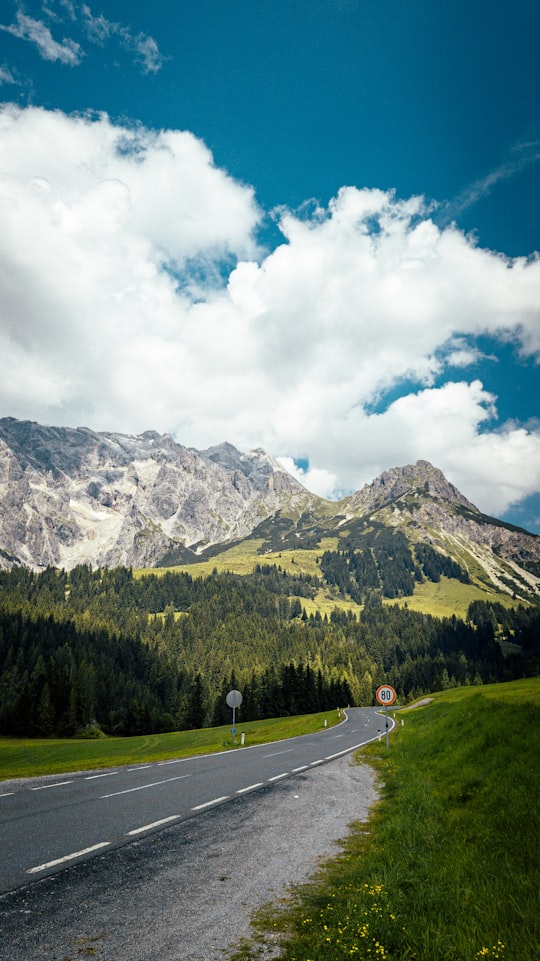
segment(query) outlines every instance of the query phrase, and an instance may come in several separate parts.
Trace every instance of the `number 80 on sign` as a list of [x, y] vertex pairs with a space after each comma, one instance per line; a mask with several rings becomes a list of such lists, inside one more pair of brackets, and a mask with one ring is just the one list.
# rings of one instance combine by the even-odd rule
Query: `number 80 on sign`
[[388, 706], [394, 703], [397, 697], [395, 689], [389, 685], [381, 685], [376, 692], [376, 699], [378, 703], [384, 706]]

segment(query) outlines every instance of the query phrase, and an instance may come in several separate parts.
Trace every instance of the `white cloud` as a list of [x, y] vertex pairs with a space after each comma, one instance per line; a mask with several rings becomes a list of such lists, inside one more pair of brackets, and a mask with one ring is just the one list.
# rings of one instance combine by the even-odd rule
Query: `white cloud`
[[89, 40], [94, 43], [102, 45], [112, 38], [116, 38], [125, 49], [135, 54], [136, 62], [140, 64], [144, 73], [155, 73], [161, 69], [164, 59], [154, 38], [141, 32], [134, 35], [130, 27], [120, 23], [111, 21], [102, 15], [95, 16], [87, 4], [83, 4], [81, 10], [84, 24]]
[[129, 46], [136, 54], [136, 62], [141, 65], [144, 73], [155, 73], [161, 69], [164, 59], [159, 49], [156, 41], [151, 37], [142, 33], [140, 33], [135, 36], [129, 36]]
[[279, 457], [278, 460], [282, 467], [302, 484], [314, 493], [324, 498], [332, 498], [335, 494], [337, 488], [338, 480], [337, 476], [333, 473], [327, 470], [308, 467], [304, 468], [300, 467], [291, 457]]
[[509, 425], [499, 430], [480, 430], [496, 411], [496, 398], [485, 390], [481, 382], [477, 380], [470, 383], [448, 383], [438, 389], [428, 389], [399, 398], [372, 425], [375, 432], [379, 434], [379, 444], [386, 442], [388, 446], [396, 439], [398, 449], [409, 452], [409, 461], [426, 457], [438, 466], [473, 502], [495, 514], [500, 514], [512, 503], [520, 499], [524, 488], [529, 491], [536, 490], [540, 476], [540, 432], [529, 432], [522, 427]]
[[475, 365], [484, 359], [497, 360], [496, 356], [492, 355], [487, 356], [476, 346], [469, 343], [465, 337], [455, 337], [450, 341], [448, 345], [444, 345], [442, 353], [446, 365], [450, 367], [466, 368]]
[[[537, 424], [493, 426], [497, 399], [477, 380], [467, 381], [466, 368], [480, 359], [474, 340], [482, 334], [518, 342], [524, 355], [540, 356], [540, 260], [511, 260], [481, 249], [455, 228], [436, 228], [420, 197], [403, 201], [384, 191], [343, 188], [327, 209], [303, 215], [284, 210], [279, 213], [284, 243], [263, 256], [252, 239], [261, 218], [252, 191], [215, 167], [206, 146], [189, 133], [114, 126], [105, 115], [93, 118], [6, 106], [0, 114], [0, 201], [3, 229], [0, 238], [0, 350], [8, 374], [0, 382], [0, 413], [48, 422], [130, 431], [153, 429], [174, 432], [180, 442], [202, 448], [228, 439], [242, 449], [262, 445], [323, 497], [360, 487], [386, 468], [424, 458], [432, 461], [485, 512], [500, 513], [540, 487], [540, 432]], [[381, 397], [408, 381], [418, 385], [381, 410]], [[460, 382], [443, 382], [447, 365], [460, 366]], [[303, 472], [294, 462], [310, 462]]]
[[448, 219], [456, 217], [463, 212], [491, 193], [498, 184], [512, 178], [540, 161], [540, 139], [516, 143], [505, 159], [497, 166], [464, 188], [456, 198], [447, 205], [446, 214]]
[[53, 38], [51, 31], [43, 21], [36, 20], [26, 15], [20, 8], [16, 14], [16, 22], [10, 26], [0, 25], [0, 29], [18, 38], [31, 42], [36, 46], [41, 57], [49, 61], [58, 61], [70, 66], [78, 65], [81, 61], [83, 52], [79, 44], [70, 38], [64, 38], [59, 42]]
[[16, 80], [13, 72], [8, 67], [4, 65], [0, 65], [0, 84], [15, 84]]
[[[42, 3], [42, 13], [52, 22], [56, 34], [61, 28], [61, 24], [67, 20], [72, 31], [80, 26], [84, 34], [83, 39], [103, 47], [106, 43], [115, 41], [122, 48], [133, 56], [134, 61], [144, 73], [158, 73], [166, 59], [162, 54], [154, 38], [143, 32], [134, 33], [130, 25], [109, 20], [102, 14], [95, 16], [87, 4], [76, 4], [68, 0], [50, 0], [50, 4]], [[71, 66], [78, 66], [86, 53], [78, 42], [66, 36], [60, 41], [56, 40], [51, 29], [44, 20], [31, 18], [20, 5], [17, 10], [14, 23], [10, 25], [0, 25], [0, 29], [18, 38], [34, 44], [43, 59], [62, 63]], [[0, 82], [2, 77], [0, 69]]]

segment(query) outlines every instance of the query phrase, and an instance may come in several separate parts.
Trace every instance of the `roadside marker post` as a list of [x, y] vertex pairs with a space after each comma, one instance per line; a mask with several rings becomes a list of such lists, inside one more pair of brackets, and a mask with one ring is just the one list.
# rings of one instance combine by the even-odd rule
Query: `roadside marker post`
[[386, 733], [386, 748], [389, 748], [389, 734], [388, 711], [389, 706], [393, 704], [396, 700], [397, 696], [395, 689], [390, 685], [386, 684], [379, 687], [376, 692], [376, 699], [379, 704], [385, 707]]

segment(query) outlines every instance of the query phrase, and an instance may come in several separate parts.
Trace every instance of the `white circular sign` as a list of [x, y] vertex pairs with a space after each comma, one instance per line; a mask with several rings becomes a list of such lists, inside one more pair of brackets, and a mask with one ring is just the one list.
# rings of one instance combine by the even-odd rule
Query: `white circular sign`
[[397, 697], [395, 689], [389, 685], [381, 685], [376, 692], [376, 699], [378, 703], [384, 706], [388, 706], [394, 703]]
[[242, 702], [243, 698], [241, 693], [236, 690], [232, 690], [227, 694], [226, 698], [226, 702], [228, 706], [232, 708], [236, 708], [240, 706]]

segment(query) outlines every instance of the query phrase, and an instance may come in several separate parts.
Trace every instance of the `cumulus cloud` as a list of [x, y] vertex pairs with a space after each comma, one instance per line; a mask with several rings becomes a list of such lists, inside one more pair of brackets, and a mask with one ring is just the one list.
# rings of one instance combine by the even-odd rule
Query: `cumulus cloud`
[[424, 458], [439, 466], [482, 510], [497, 514], [537, 490], [540, 473], [539, 425], [497, 424], [497, 398], [466, 370], [480, 358], [475, 338], [486, 336], [518, 342], [523, 356], [540, 357], [540, 260], [510, 259], [482, 249], [454, 227], [436, 227], [421, 197], [402, 200], [387, 192], [344, 187], [325, 209], [277, 212], [283, 242], [263, 253], [254, 241], [262, 217], [252, 190], [217, 168], [206, 146], [190, 133], [114, 125], [107, 117], [68, 116], [39, 109], [7, 107], [0, 113], [0, 200], [3, 229], [0, 239], [0, 350], [6, 372], [0, 383], [0, 410], [3, 414], [106, 430], [137, 431], [152, 429], [173, 432], [181, 443], [202, 448], [228, 439], [242, 449], [263, 445], [309, 488], [327, 497], [360, 487], [386, 468]]

